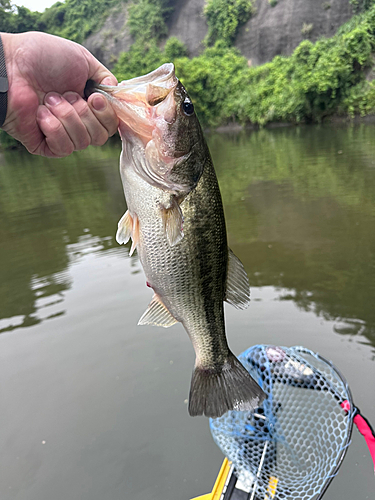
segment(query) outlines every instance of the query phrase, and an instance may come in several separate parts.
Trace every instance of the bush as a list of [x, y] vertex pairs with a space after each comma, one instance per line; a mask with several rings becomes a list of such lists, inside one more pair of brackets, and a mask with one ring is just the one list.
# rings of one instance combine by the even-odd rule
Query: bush
[[136, 41], [131, 47], [129, 51], [120, 54], [117, 64], [114, 66], [113, 71], [119, 81], [128, 79], [148, 73], [162, 64], [162, 53], [155, 42], [152, 39], [151, 42]]
[[168, 62], [173, 61], [178, 58], [184, 57], [188, 57], [188, 52], [186, 47], [183, 42], [181, 42], [178, 38], [174, 37], [170, 37], [167, 41], [164, 48], [164, 57]]
[[33, 12], [22, 6], [14, 6], [7, 0], [5, 1], [0, 1], [0, 31], [11, 33], [16, 33], [28, 31], [36, 29], [38, 25], [41, 14], [38, 12]]
[[362, 81], [357, 85], [350, 89], [348, 96], [344, 99], [338, 110], [339, 114], [343, 114], [348, 115], [353, 118], [355, 115], [364, 116], [375, 113], [375, 82]]
[[157, 40], [167, 34], [167, 27], [165, 21], [170, 10], [162, 0], [136, 0], [128, 8], [129, 17], [128, 21], [129, 31], [136, 40], [141, 39], [146, 42], [152, 39]]
[[[342, 102], [349, 96], [351, 89], [363, 79], [363, 69], [371, 63], [371, 53], [374, 43], [373, 23], [368, 20], [375, 15], [375, 8], [366, 15], [351, 21], [350, 28], [344, 26], [338, 35], [330, 39], [322, 39], [313, 44], [309, 41], [303, 41], [290, 57], [275, 57], [273, 61], [257, 68], [249, 68], [241, 74], [236, 86], [236, 92], [227, 102], [227, 116], [231, 116], [243, 123], [250, 122], [263, 125], [271, 121], [320, 121], [326, 116], [336, 111]], [[371, 105], [370, 93], [366, 105], [368, 110]]]
[[177, 75], [185, 86], [194, 102], [199, 118], [204, 126], [213, 126], [232, 121], [262, 125], [277, 121], [299, 122], [304, 121], [318, 121], [335, 112], [354, 114], [366, 114], [375, 110], [375, 85], [364, 82], [364, 69], [372, 63], [372, 53], [375, 48], [375, 7], [351, 20], [331, 39], [321, 39], [314, 44], [307, 40], [303, 41], [289, 57], [276, 56], [271, 62], [258, 67], [248, 67], [247, 61], [237, 50], [228, 47], [226, 40], [221, 40], [212, 47], [206, 49], [203, 54], [192, 59], [183, 56], [183, 49], [177, 39], [168, 41], [163, 52], [158, 49], [155, 42], [145, 46], [135, 44], [127, 54], [123, 54], [115, 68], [118, 77], [128, 78], [149, 72], [164, 62], [174, 61]]
[[46, 9], [43, 13], [31, 11], [25, 7], [15, 6], [7, 0], [0, 0], [0, 31], [3, 31], [16, 33], [33, 30], [43, 31], [64, 37], [82, 43], [84, 39], [94, 31], [100, 28], [105, 19], [112, 8], [120, 3], [118, 0], [65, 0], [64, 3], [58, 2]]
[[301, 33], [304, 37], [305, 36], [309, 35], [312, 31], [314, 26], [313, 23], [303, 23], [303, 25], [301, 29]]
[[204, 11], [207, 20], [208, 28], [207, 43], [211, 45], [218, 40], [223, 40], [229, 45], [232, 43], [237, 33], [239, 25], [244, 23], [251, 17], [253, 10], [252, 0], [208, 0], [205, 6]]
[[226, 101], [232, 92], [231, 88], [236, 76], [245, 70], [247, 66], [247, 61], [236, 49], [228, 48], [223, 41], [217, 42], [214, 47], [208, 48], [201, 56], [191, 59], [186, 56], [186, 47], [176, 39], [169, 39], [162, 53], [155, 43], [151, 43], [146, 46], [142, 43], [136, 42], [127, 53], [122, 53], [115, 67], [114, 72], [119, 81], [141, 75], [149, 72], [166, 62], [174, 62], [176, 69], [176, 74], [186, 87], [195, 104], [196, 110], [203, 125], [218, 125], [222, 119]]
[[205, 126], [215, 126], [221, 124], [226, 118], [226, 112], [227, 106], [233, 94], [237, 79], [247, 68], [247, 62], [237, 49], [226, 47], [225, 42], [216, 42], [214, 47], [209, 48], [200, 56], [192, 59], [184, 58], [175, 60], [176, 74], [186, 88], [190, 96], [194, 102], [197, 113], [201, 122]]

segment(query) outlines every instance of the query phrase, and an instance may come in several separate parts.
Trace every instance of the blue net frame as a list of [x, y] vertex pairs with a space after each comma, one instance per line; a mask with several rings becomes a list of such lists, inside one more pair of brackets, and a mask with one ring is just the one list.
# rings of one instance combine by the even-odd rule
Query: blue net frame
[[353, 409], [352, 396], [347, 383], [339, 371], [328, 361], [318, 354], [298, 345], [290, 348], [266, 345], [256, 345], [243, 352], [238, 358], [267, 394], [267, 398], [255, 412], [230, 411], [218, 419], [210, 419], [210, 427], [214, 440], [233, 465], [240, 487], [249, 494], [249, 498], [267, 500], [317, 500], [321, 498], [341, 465], [351, 438], [353, 415], [344, 411], [340, 404], [347, 399]]

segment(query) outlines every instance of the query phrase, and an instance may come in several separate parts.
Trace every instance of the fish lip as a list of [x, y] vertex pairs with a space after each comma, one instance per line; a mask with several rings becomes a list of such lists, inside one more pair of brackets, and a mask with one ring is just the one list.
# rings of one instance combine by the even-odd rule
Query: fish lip
[[[118, 86], [110, 86], [89, 82], [86, 87], [85, 92], [89, 93], [98, 92], [104, 95], [108, 98], [120, 120], [119, 131], [122, 138], [131, 141], [131, 135], [130, 131], [143, 138], [145, 144], [152, 138], [153, 132], [160, 115], [161, 108], [156, 105], [163, 104], [176, 88], [179, 82], [175, 74], [175, 69], [173, 63], [166, 63], [148, 74], [120, 82]], [[163, 113], [168, 122], [168, 113], [166, 107]]]
[[[94, 84], [94, 91], [100, 91], [125, 102], [131, 102], [139, 106], [153, 106], [164, 100], [168, 96], [171, 91], [175, 89], [178, 83], [178, 79], [175, 75], [174, 63], [165, 63], [160, 67], [145, 75], [122, 81], [116, 86], [111, 86], [99, 84]], [[153, 103], [152, 98], [153, 91], [157, 96], [157, 100]], [[88, 84], [88, 90], [93, 87]]]
[[131, 88], [130, 87], [138, 86], [139, 84], [150, 83], [157, 83], [155, 82], [163, 83], [167, 81], [172, 77], [175, 77], [175, 71], [173, 63], [166, 63], [158, 68], [147, 74], [127, 80], [122, 81], [119, 86]]

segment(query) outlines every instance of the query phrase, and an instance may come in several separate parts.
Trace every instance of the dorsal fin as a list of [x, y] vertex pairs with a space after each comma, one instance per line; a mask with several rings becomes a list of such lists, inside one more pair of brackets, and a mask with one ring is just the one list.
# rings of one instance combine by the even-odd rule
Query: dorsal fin
[[147, 309], [140, 319], [137, 325], [148, 325], [161, 326], [166, 328], [171, 326], [177, 322], [177, 321], [162, 302], [160, 297], [155, 293]]
[[245, 309], [249, 306], [250, 300], [250, 289], [247, 275], [242, 263], [228, 247], [228, 268], [227, 275], [225, 301], [229, 303], [238, 309]]

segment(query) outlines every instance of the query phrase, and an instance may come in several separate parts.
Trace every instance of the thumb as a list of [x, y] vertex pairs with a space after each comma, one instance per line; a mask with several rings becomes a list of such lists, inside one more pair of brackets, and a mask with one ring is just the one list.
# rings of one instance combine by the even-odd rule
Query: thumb
[[117, 86], [118, 82], [115, 76], [101, 63], [86, 49], [82, 47], [84, 49], [86, 58], [88, 62], [89, 68], [89, 72], [88, 79], [91, 79], [98, 83], [108, 85], [112, 85]]

